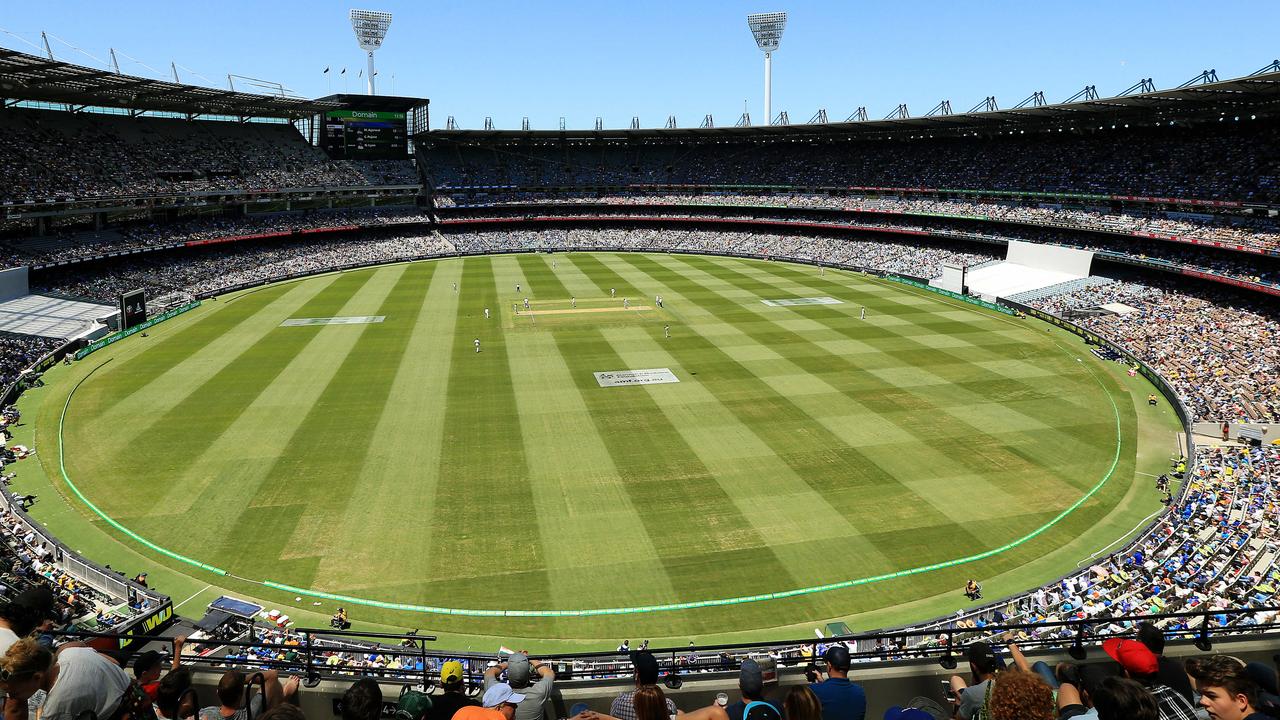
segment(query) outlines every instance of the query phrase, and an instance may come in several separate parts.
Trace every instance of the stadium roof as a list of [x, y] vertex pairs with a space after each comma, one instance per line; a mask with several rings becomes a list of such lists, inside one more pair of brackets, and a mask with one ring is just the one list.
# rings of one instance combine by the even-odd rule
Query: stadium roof
[[369, 95], [365, 94], [334, 94], [317, 99], [317, 102], [331, 102], [346, 109], [395, 112], [407, 112], [415, 108], [429, 103], [429, 99], [403, 96]]
[[1101, 98], [1082, 91], [1080, 101], [960, 113], [945, 113], [845, 122], [714, 128], [675, 128], [580, 130], [431, 130], [428, 138], [458, 141], [490, 139], [642, 139], [795, 139], [799, 137], [849, 137], [920, 132], [933, 133], [994, 132], [1021, 125], [1054, 125], [1135, 119], [1139, 120], [1163, 117], [1192, 118], [1249, 111], [1280, 115], [1280, 72], [1280, 65], [1274, 64], [1247, 77], [1196, 84], [1188, 83], [1176, 88]]
[[68, 104], [74, 107], [110, 107], [142, 111], [160, 111], [199, 115], [214, 115], [250, 117], [300, 118], [338, 107], [336, 103], [225, 90], [138, 77], [63, 62], [0, 47], [0, 96], [8, 100], [26, 100]]

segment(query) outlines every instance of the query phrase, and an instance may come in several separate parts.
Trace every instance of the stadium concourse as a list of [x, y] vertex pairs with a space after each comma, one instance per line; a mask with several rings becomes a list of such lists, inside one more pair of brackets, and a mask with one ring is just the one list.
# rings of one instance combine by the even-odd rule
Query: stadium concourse
[[[421, 134], [416, 160], [334, 160], [305, 140], [283, 109], [272, 124], [14, 108], [0, 109], [0, 195], [4, 265], [31, 267], [33, 286], [48, 295], [114, 305], [123, 291], [145, 288], [156, 310], [227, 291], [334, 269], [456, 255], [563, 250], [630, 250], [737, 255], [851, 268], [928, 283], [950, 266], [970, 267], [1001, 258], [1010, 240], [1093, 249], [1098, 265], [1090, 282], [1043, 288], [1034, 297], [1002, 298], [1097, 334], [1099, 344], [1151, 368], [1195, 421], [1240, 425], [1280, 421], [1280, 333], [1276, 257], [1280, 255], [1280, 135], [1272, 94], [1242, 100], [1192, 99], [1175, 111], [1159, 103], [1091, 108], [1079, 126], [1032, 118], [1017, 127], [924, 136], [919, 130], [819, 135], [682, 133], [678, 136], [567, 140], [454, 131]], [[818, 659], [829, 678], [809, 689], [802, 683], [773, 698], [789, 718], [862, 718], [866, 708], [908, 704], [911, 696], [860, 695], [843, 677], [855, 663], [888, 664], [964, 654], [978, 680], [1003, 664], [991, 650], [1005, 646], [1015, 665], [982, 690], [959, 692], [960, 715], [1010, 720], [1069, 718], [1093, 706], [1098, 717], [1189, 718], [1196, 700], [1219, 720], [1243, 720], [1253, 708], [1275, 708], [1276, 670], [1213, 656], [1186, 663], [1186, 672], [1157, 658], [1164, 641], [1251, 636], [1275, 627], [1280, 568], [1276, 533], [1280, 448], [1202, 442], [1172, 464], [1163, 511], [1120, 548], [1105, 548], [1086, 566], [1046, 585], [948, 616], [844, 642], [789, 643], [663, 655], [666, 673], [733, 671], [744, 702], [761, 698], [762, 677], [753, 660], [798, 668]], [[9, 491], [0, 521], [4, 568], [0, 634], [11, 705], [44, 706], [50, 718], [71, 693], [105, 719], [122, 707], [130, 679], [101, 657], [71, 646], [57, 662], [87, 674], [41, 688], [59, 631], [118, 629], [172, 604], [136, 574], [131, 582], [65, 548], [26, 513], [36, 498]], [[260, 711], [297, 717], [284, 701], [299, 692], [297, 682], [280, 683], [276, 670], [414, 682], [423, 677], [455, 690], [460, 679], [489, 688], [503, 670], [517, 693], [532, 683], [519, 720], [541, 716], [535, 702], [553, 699], [551, 669], [512, 653], [501, 666], [489, 654], [433, 652], [335, 637], [324, 640], [285, 627], [247, 629], [240, 644], [210, 637], [186, 650], [162, 682], [153, 657], [136, 672], [155, 687], [158, 717], [239, 717], [244, 671], [266, 669]], [[608, 651], [601, 657], [578, 657], [556, 667], [563, 679], [634, 676], [639, 689], [609, 705], [611, 715], [630, 720], [640, 700], [664, 708], [655, 660]], [[1088, 632], [1131, 680], [1104, 679], [1068, 666], [1036, 673], [1014, 645], [1045, 650], [1068, 647]], [[22, 370], [45, 367], [70, 349], [64, 337], [0, 336], [0, 368], [10, 401], [27, 385]], [[347, 717], [374, 719], [383, 709], [375, 688], [357, 682], [346, 694]], [[187, 695], [193, 680], [181, 665], [229, 667], [217, 694]], [[720, 720], [726, 711], [676, 697], [686, 714]], [[271, 192], [266, 211], [247, 214], [245, 193]], [[500, 686], [481, 695], [486, 705], [519, 704]], [[919, 714], [893, 715], [896, 720], [951, 713], [921, 701]], [[0, 463], [21, 463], [26, 447], [5, 448]], [[1148, 627], [1133, 618], [1158, 614]], [[21, 422], [10, 408], [3, 424]]]

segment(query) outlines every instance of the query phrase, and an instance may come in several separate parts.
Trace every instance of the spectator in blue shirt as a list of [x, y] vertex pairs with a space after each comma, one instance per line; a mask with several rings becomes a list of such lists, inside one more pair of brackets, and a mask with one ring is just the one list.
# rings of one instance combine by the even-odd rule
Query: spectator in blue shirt
[[866, 710], [866, 695], [861, 686], [849, 680], [848, 675], [851, 664], [851, 658], [847, 647], [843, 644], [835, 644], [826, 650], [823, 657], [827, 665], [827, 679], [821, 682], [815, 683], [809, 686], [821, 703], [823, 720], [865, 720]]

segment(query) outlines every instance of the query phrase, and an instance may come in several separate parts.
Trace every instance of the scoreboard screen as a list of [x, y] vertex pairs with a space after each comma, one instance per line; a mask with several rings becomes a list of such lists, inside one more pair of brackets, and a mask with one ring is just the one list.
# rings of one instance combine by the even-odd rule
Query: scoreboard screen
[[351, 110], [326, 111], [323, 121], [322, 147], [331, 158], [338, 159], [400, 159], [408, 157], [407, 140], [407, 118], [405, 112], [394, 112]]
[[120, 294], [121, 330], [125, 330], [143, 322], [147, 319], [145, 290], [134, 290]]

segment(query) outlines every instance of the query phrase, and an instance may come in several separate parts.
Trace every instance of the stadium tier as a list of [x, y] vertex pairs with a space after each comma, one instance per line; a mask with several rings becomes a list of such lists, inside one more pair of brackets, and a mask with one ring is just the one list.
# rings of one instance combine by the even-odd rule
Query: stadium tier
[[[237, 717], [243, 671], [262, 671], [263, 710], [300, 691], [283, 674], [468, 689], [486, 698], [500, 671], [548, 705], [547, 718], [569, 716], [551, 682], [594, 689], [590, 702], [625, 720], [635, 699], [601, 698], [600, 689], [633, 681], [662, 709], [659, 669], [670, 691], [700, 674], [758, 699], [756, 661], [794, 687], [817, 660], [836, 686], [847, 673], [970, 661], [976, 681], [1011, 659], [989, 699], [954, 685], [965, 720], [1012, 687], [1058, 699], [1045, 720], [1109, 702], [1123, 690], [1071, 668], [1030, 667], [1023, 656], [1078, 660], [1094, 644], [1187, 718], [1181, 666], [1159, 681], [1148, 645], [1246, 644], [1277, 625], [1280, 549], [1276, 538], [1280, 405], [1280, 140], [1275, 73], [1163, 96], [939, 121], [681, 131], [527, 132], [408, 129], [414, 156], [362, 158], [350, 107], [171, 85], [134, 114], [100, 112], [117, 81], [52, 63], [81, 85], [31, 92], [0, 108], [0, 258], [30, 272], [29, 294], [7, 299], [0, 372], [5, 389], [0, 639], [11, 644], [5, 678], [34, 674], [60, 637], [142, 649], [189, 600], [175, 659], [158, 716], [177, 718], [191, 669], [227, 671], [215, 702], [205, 674], [202, 718]], [[1258, 677], [1231, 663], [1203, 657], [1188, 667], [1204, 688], [1227, 684], [1260, 706], [1276, 693], [1274, 668]], [[412, 634], [343, 634], [346, 611], [378, 613], [373, 630], [439, 623], [446, 635], [439, 648]], [[150, 321], [104, 325], [94, 314], [141, 289]], [[600, 641], [623, 627], [666, 641], [655, 660]], [[821, 717], [828, 690], [787, 692], [787, 720]], [[869, 684], [862, 711], [915, 702], [903, 687]], [[733, 716], [694, 690], [672, 696], [696, 720]], [[634, 382], [644, 413], [591, 392]], [[531, 666], [501, 644], [574, 650]], [[1019, 263], [1023, 254], [1085, 259], [1081, 272]], [[0, 70], [45, 73], [39, 58], [8, 52]], [[951, 716], [941, 696], [893, 720]], [[148, 588], [146, 568], [192, 595], [175, 606], [166, 587]], [[359, 684], [342, 701], [383, 709]], [[856, 534], [849, 518], [871, 514], [884, 525]], [[333, 633], [305, 627], [335, 609]], [[1008, 292], [982, 292], [977, 279], [994, 276]], [[502, 665], [471, 643], [502, 645]], [[991, 572], [987, 602], [971, 569]], [[591, 478], [578, 487], [558, 483], [571, 471]], [[504, 466], [468, 468], [466, 453]], [[576, 565], [591, 548], [610, 560]], [[1021, 705], [999, 720], [1034, 716]], [[536, 498], [524, 479], [548, 483]]]

